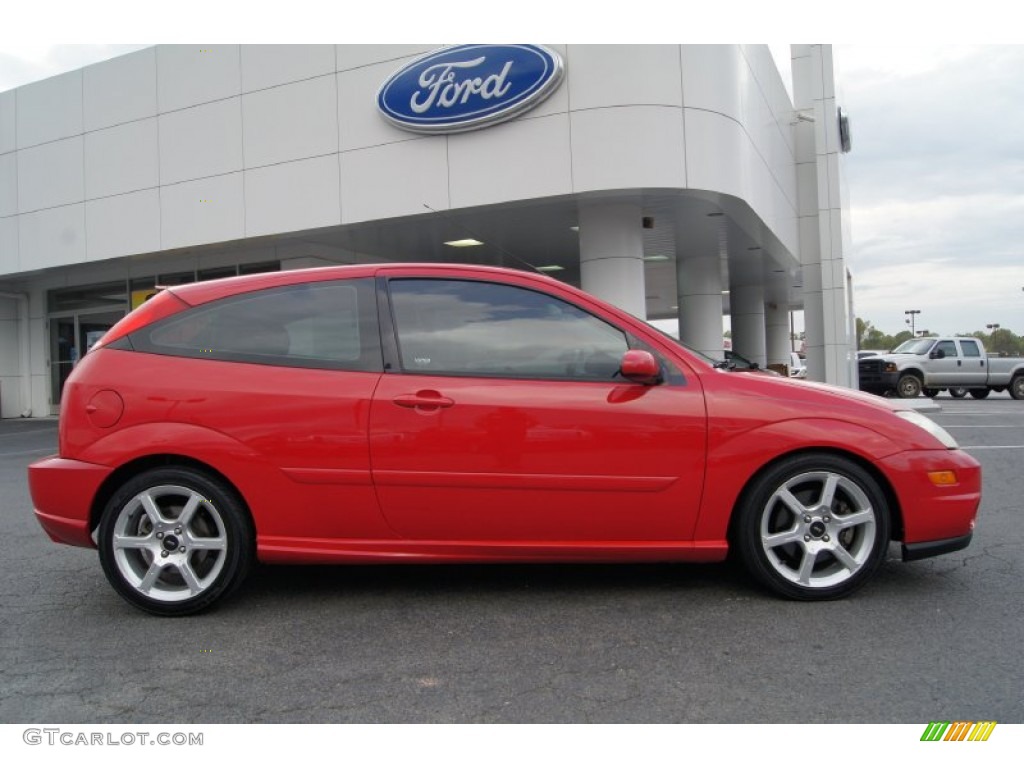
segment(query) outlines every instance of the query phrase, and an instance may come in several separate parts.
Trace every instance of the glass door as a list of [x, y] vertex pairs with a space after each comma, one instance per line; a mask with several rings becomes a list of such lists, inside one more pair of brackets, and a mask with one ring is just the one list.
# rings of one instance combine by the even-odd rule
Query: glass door
[[79, 352], [76, 342], [75, 316], [50, 317], [50, 360], [51, 382], [51, 403], [55, 406], [59, 405], [62, 389], [73, 367], [77, 361]]
[[55, 409], [59, 405], [64, 385], [73, 368], [81, 358], [125, 313], [122, 308], [90, 311], [82, 311], [64, 315], [50, 316], [50, 329], [51, 402]]

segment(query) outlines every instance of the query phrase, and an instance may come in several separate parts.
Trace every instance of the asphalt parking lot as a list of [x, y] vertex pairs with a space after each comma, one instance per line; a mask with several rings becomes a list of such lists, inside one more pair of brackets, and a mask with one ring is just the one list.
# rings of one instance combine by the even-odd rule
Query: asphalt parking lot
[[984, 401], [937, 398], [944, 410], [931, 415], [985, 466], [984, 499], [973, 544], [962, 552], [904, 565], [894, 549], [874, 580], [851, 599], [811, 605], [781, 601], [759, 590], [733, 565], [412, 567], [261, 567], [237, 596], [212, 613], [180, 619], [156, 619], [130, 608], [106, 585], [95, 552], [51, 544], [32, 517], [24, 467], [56, 447], [56, 421], [0, 421], [0, 721], [9, 723], [398, 722], [748, 722], [925, 723], [936, 720], [1024, 722], [1024, 665], [1021, 660], [1024, 553], [1024, 404], [999, 394]]

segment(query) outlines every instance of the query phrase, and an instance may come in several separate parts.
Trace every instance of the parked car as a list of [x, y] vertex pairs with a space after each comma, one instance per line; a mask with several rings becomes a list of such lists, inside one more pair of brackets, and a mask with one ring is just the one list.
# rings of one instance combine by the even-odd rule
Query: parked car
[[894, 393], [902, 398], [916, 398], [923, 394], [932, 398], [941, 391], [948, 389], [953, 397], [963, 397], [965, 390], [978, 400], [987, 397], [991, 391], [1000, 392], [1007, 388], [1014, 399], [1024, 399], [1024, 360], [1017, 358], [994, 358], [987, 355], [980, 339], [973, 337], [922, 337], [904, 342], [890, 354], [859, 360], [858, 369], [861, 389], [878, 394]]
[[178, 615], [201, 611], [239, 587], [255, 560], [277, 563], [409, 563], [581, 561], [719, 561], [733, 548], [757, 580], [784, 597], [810, 600], [843, 597], [863, 585], [886, 555], [890, 539], [900, 541], [906, 561], [966, 548], [980, 501], [981, 467], [942, 428], [909, 408], [854, 391], [722, 367], [621, 310], [543, 275], [486, 267], [390, 264], [289, 271], [183, 285], [164, 290], [117, 323], [74, 368], [63, 391], [58, 454], [32, 464], [29, 479], [36, 517], [54, 541], [98, 549], [101, 566], [114, 589], [132, 605], [155, 614]]
[[790, 352], [789, 376], [792, 378], [803, 379], [807, 378], [807, 368], [804, 359], [796, 352]]
[[886, 350], [858, 350], [857, 355], [858, 360], [867, 357], [871, 357], [883, 355], [887, 354], [889, 352]]

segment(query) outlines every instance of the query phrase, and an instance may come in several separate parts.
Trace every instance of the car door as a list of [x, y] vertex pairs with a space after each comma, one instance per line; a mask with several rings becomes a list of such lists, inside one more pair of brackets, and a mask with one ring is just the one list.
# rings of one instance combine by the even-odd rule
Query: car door
[[[949, 339], [944, 339], [937, 342], [923, 363], [926, 372], [925, 381], [925, 386], [957, 386], [962, 376], [962, 361], [959, 355], [956, 343]], [[940, 352], [944, 355], [940, 358], [933, 356]]]
[[963, 363], [959, 386], [969, 387], [985, 385], [988, 380], [988, 374], [986, 358], [978, 341], [967, 339], [958, 340], [961, 350]]
[[697, 380], [669, 370], [670, 381], [653, 387], [630, 383], [616, 373], [630, 342], [625, 332], [565, 299], [522, 286], [466, 279], [404, 278], [389, 280], [388, 292], [397, 343], [397, 360], [376, 388], [370, 416], [371, 463], [382, 509], [391, 526], [402, 536], [422, 540], [584, 542], [682, 540], [690, 536], [700, 500], [705, 463], [706, 419], [703, 395]]

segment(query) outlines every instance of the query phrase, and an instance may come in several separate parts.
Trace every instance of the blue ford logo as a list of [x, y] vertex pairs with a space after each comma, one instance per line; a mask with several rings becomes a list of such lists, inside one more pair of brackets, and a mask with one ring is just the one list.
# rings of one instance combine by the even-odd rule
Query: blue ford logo
[[560, 83], [563, 73], [562, 60], [557, 53], [538, 45], [483, 45], [474, 44], [449, 47], [424, 56], [404, 67], [383, 84], [377, 96], [378, 107], [387, 120], [400, 128], [421, 133], [451, 133], [472, 130], [507, 120], [528, 110], [548, 97]]

